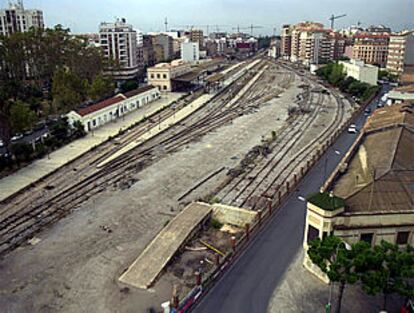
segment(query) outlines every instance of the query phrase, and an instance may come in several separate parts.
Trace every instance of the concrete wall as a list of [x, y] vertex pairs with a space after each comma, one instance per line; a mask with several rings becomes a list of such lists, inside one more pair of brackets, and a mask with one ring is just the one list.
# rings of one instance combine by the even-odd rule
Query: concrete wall
[[245, 227], [246, 223], [252, 224], [255, 219], [257, 215], [257, 212], [249, 210], [228, 206], [219, 204], [215, 204], [213, 207], [213, 213], [212, 217], [216, 219], [220, 222], [224, 224], [229, 224], [235, 226], [241, 227]]

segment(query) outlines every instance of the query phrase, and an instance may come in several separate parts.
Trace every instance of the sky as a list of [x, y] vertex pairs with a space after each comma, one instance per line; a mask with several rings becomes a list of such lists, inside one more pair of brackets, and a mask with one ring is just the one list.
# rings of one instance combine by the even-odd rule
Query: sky
[[[99, 22], [110, 22], [117, 18], [126, 18], [135, 28], [145, 32], [164, 31], [164, 20], [167, 16], [170, 29], [184, 28], [185, 25], [193, 25], [199, 28], [203, 25], [220, 25], [219, 30], [231, 31], [233, 27], [247, 27], [252, 24], [263, 27], [255, 29], [255, 35], [272, 34], [276, 27], [276, 34], [280, 32], [281, 25], [308, 20], [322, 22], [329, 28], [329, 17], [333, 14], [338, 15], [347, 14], [347, 16], [336, 21], [335, 28], [339, 28], [355, 25], [359, 22], [364, 26], [383, 24], [389, 26], [396, 31], [404, 29], [414, 29], [414, 0], [82, 0], [24, 0], [25, 8], [37, 8], [43, 10], [46, 26], [51, 27], [59, 23], [77, 33], [90, 32], [98, 32]], [[0, 4], [4, 9], [8, 4], [8, 0], [0, 0]], [[217, 27], [210, 27], [209, 31], [215, 30]]]

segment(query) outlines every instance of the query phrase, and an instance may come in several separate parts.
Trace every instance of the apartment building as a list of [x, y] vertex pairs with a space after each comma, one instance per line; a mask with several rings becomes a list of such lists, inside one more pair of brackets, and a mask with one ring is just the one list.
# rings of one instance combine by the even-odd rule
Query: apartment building
[[25, 9], [24, 5], [22, 0], [18, 0], [20, 1], [14, 2], [9, 1], [9, 8], [0, 10], [0, 35], [7, 36], [17, 32], [25, 32], [32, 28], [44, 28], [44, 24], [43, 13], [41, 10], [33, 9]]
[[191, 29], [189, 36], [191, 42], [198, 42], [200, 50], [204, 48], [204, 35], [202, 30], [196, 29]]
[[169, 92], [174, 91], [173, 79], [177, 77], [191, 72], [191, 67], [190, 63], [180, 60], [176, 60], [169, 63], [161, 63], [157, 64], [153, 67], [147, 69], [147, 77], [149, 85], [157, 86], [162, 91]]
[[291, 25], [286, 24], [282, 26], [281, 37], [281, 55], [283, 59], [290, 59], [291, 53], [292, 29]]
[[378, 34], [365, 33], [354, 36], [354, 43], [352, 51], [352, 58], [355, 59], [361, 60], [368, 64], [376, 65], [383, 68], [386, 66], [388, 53], [388, 48], [390, 36], [388, 33]]
[[198, 42], [187, 42], [189, 41], [181, 43], [181, 59], [185, 62], [195, 63], [195, 62], [199, 61], [200, 57], [199, 44]]
[[152, 45], [155, 52], [155, 55], [156, 63], [165, 62], [170, 60], [174, 58], [174, 42], [173, 38], [168, 35], [164, 34], [151, 34]]
[[281, 53], [283, 58], [295, 62], [300, 62], [307, 66], [311, 64], [317, 64], [332, 60], [337, 60], [345, 52], [345, 39], [339, 34], [324, 28], [323, 24], [312, 22], [303, 22], [292, 26], [290, 25], [284, 25], [282, 29], [281, 42]]
[[388, 52], [388, 57], [386, 67], [389, 72], [396, 75], [400, 75], [404, 73], [406, 66], [410, 66], [414, 65], [414, 31], [404, 31], [404, 32], [393, 34], [390, 37]]
[[115, 78], [120, 80], [131, 79], [137, 75], [139, 70], [138, 55], [138, 45], [142, 43], [142, 37], [138, 35], [131, 25], [126, 23], [126, 19], [119, 19], [114, 23], [101, 23], [99, 29], [100, 42], [105, 58], [114, 65], [107, 69], [113, 74]]
[[[351, 244], [361, 240], [365, 241], [372, 245], [377, 245], [383, 240], [403, 246], [414, 243], [414, 208], [413, 204], [414, 164], [414, 134], [411, 130], [414, 126], [414, 105], [405, 103], [376, 110], [366, 123], [361, 135], [345, 156], [341, 163], [322, 188], [320, 193], [313, 194], [308, 196], [307, 209], [303, 247], [307, 251], [309, 242], [314, 239], [334, 235]], [[330, 281], [309, 258], [305, 252], [304, 267], [326, 282]]]

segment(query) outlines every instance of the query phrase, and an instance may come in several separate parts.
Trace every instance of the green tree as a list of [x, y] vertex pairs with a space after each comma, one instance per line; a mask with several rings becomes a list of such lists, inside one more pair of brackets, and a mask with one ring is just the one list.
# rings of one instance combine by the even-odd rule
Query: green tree
[[345, 77], [344, 69], [342, 64], [333, 64], [332, 67], [332, 69], [329, 75], [328, 79], [329, 83], [333, 85], [334, 86], [338, 86], [340, 83]]
[[80, 138], [85, 136], [86, 134], [85, 128], [81, 121], [75, 121], [72, 126], [73, 132], [73, 137], [76, 138]]
[[92, 100], [98, 100], [102, 98], [110, 95], [113, 91], [114, 87], [112, 81], [108, 78], [103, 77], [102, 75], [97, 75], [90, 85], [89, 88], [88, 92], [89, 96]]
[[14, 133], [21, 132], [32, 128], [37, 119], [36, 114], [30, 110], [29, 106], [21, 101], [18, 101], [10, 105], [10, 121], [12, 129]]
[[318, 238], [310, 242], [308, 252], [308, 254], [313, 263], [315, 264], [327, 275], [331, 282], [335, 282], [339, 283], [339, 290], [337, 299], [335, 312], [339, 313], [341, 309], [342, 299], [346, 284], [354, 284], [359, 280], [353, 263], [354, 253], [353, 249], [347, 250], [343, 242], [337, 237], [333, 236], [329, 236], [321, 240]]
[[52, 92], [53, 99], [53, 103], [55, 108], [58, 112], [67, 112], [75, 108], [85, 99], [84, 93], [84, 85], [81, 79], [75, 74], [70, 71], [71, 70], [61, 68], [55, 72], [53, 79]]
[[135, 89], [138, 88], [138, 82], [134, 80], [130, 80], [123, 83], [120, 88], [122, 93], [124, 93]]
[[396, 293], [407, 298], [414, 297], [414, 254], [412, 249], [409, 245], [406, 249], [401, 249], [396, 245], [383, 241], [382, 240], [381, 244], [371, 249], [363, 251], [357, 254], [355, 261], [356, 270], [360, 277], [362, 284], [362, 289], [369, 295], [383, 294], [383, 309], [386, 310], [387, 302], [387, 297], [391, 294]]

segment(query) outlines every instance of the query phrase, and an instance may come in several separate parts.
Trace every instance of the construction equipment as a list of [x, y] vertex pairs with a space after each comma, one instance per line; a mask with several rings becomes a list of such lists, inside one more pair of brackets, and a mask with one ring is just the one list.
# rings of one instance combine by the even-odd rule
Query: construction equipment
[[205, 28], [206, 30], [206, 34], [208, 35], [210, 30], [210, 26], [211, 28], [215, 28], [218, 33], [220, 31], [220, 27], [227, 27], [230, 25], [220, 25], [216, 24], [212, 25], [210, 24], [208, 25], [179, 25], [174, 27], [185, 27], [187, 29], [191, 31], [194, 28]]
[[239, 25], [236, 27], [231, 28], [234, 30], [237, 30], [237, 33], [240, 33], [240, 30], [249, 29], [250, 29], [250, 33], [253, 38], [253, 33], [255, 28], [256, 29], [263, 28], [263, 26], [255, 25], [251, 24], [250, 26], [246, 27], [240, 27]]
[[336, 19], [342, 18], [348, 15], [346, 14], [335, 16], [333, 13], [329, 19], [331, 22], [331, 29], [334, 30], [334, 23]]

